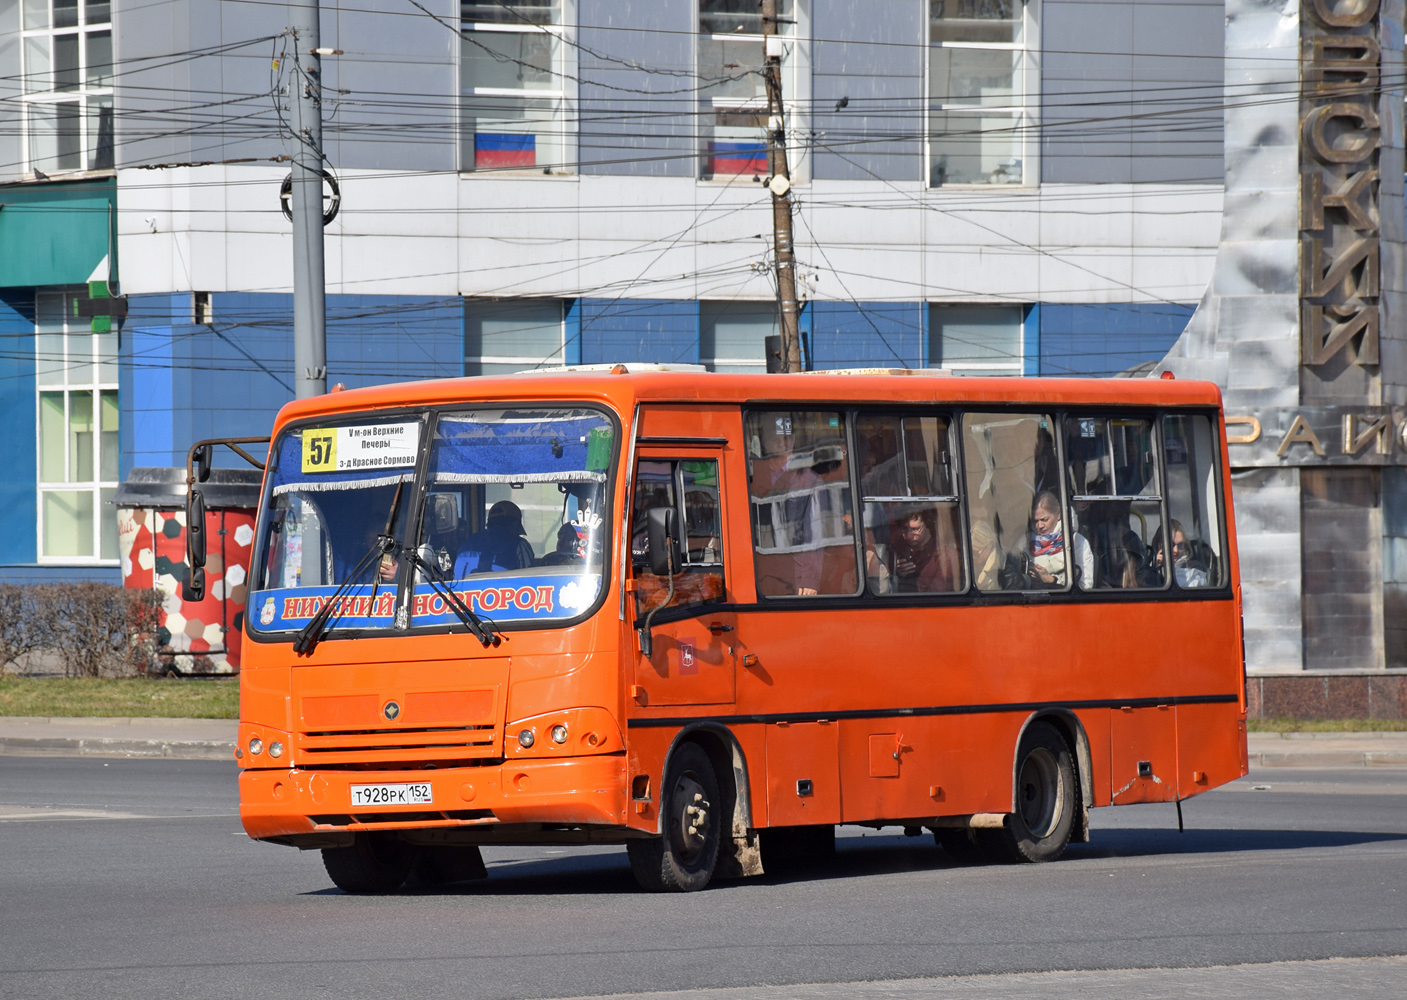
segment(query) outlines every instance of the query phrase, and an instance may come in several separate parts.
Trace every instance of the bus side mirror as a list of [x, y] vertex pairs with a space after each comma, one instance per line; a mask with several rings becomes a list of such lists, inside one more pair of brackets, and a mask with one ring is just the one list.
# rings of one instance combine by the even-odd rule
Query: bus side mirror
[[205, 482], [209, 479], [211, 468], [212, 446], [206, 445], [195, 450], [194, 457], [196, 476], [198, 482]]
[[204, 600], [205, 595], [206, 575], [204, 566], [193, 568], [187, 581], [182, 584], [182, 601], [197, 602]]
[[672, 576], [678, 572], [682, 564], [680, 553], [677, 511], [672, 507], [658, 507], [647, 510], [648, 555], [651, 572], [658, 576]]
[[192, 570], [203, 567], [207, 560], [207, 542], [205, 532], [205, 517], [206, 511], [202, 493], [193, 487], [188, 493], [186, 515], [187, 561]]

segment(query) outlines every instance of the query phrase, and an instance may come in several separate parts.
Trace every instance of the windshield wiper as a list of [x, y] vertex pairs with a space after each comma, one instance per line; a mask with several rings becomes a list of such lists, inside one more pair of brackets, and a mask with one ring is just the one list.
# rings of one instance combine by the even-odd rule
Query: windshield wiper
[[[384, 531], [378, 535], [375, 543], [350, 572], [339, 587], [300, 631], [294, 641], [293, 649], [296, 655], [311, 654], [340, 604], [341, 599], [356, 583], [375, 557], [383, 556], [395, 551], [396, 543], [391, 533], [402, 497], [404, 483], [404, 479], [398, 485], [388, 514]], [[379, 577], [379, 572], [374, 577], [370, 607], [374, 609]]]
[[477, 615], [450, 587], [450, 582], [444, 578], [438, 566], [420, 556], [417, 551], [404, 546], [402, 550], [412, 563], [425, 571], [426, 578], [436, 593], [444, 599], [449, 607], [465, 626], [481, 643], [485, 648], [498, 647], [503, 641], [493, 624]]
[[384, 551], [382, 546], [383, 538], [378, 536], [377, 542], [352, 570], [346, 579], [299, 632], [293, 644], [295, 654], [302, 655], [312, 652], [341, 600], [371, 562], [373, 558], [379, 556]]

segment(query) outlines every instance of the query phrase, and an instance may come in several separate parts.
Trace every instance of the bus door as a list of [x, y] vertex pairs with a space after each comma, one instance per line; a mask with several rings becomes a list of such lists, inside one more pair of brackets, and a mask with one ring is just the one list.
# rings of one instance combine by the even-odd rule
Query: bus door
[[[634, 682], [643, 692], [643, 705], [732, 705], [735, 697], [735, 613], [710, 609], [710, 605], [723, 605], [726, 599], [724, 554], [727, 550], [721, 504], [722, 451], [718, 446], [691, 446], [668, 452], [643, 448], [636, 467], [632, 508], [632, 573], [628, 586], [632, 587], [636, 634]], [[648, 512], [658, 507], [674, 508], [680, 529], [681, 565], [676, 573], [660, 576], [652, 572], [648, 546]], [[652, 655], [644, 656], [638, 639], [648, 620]]]

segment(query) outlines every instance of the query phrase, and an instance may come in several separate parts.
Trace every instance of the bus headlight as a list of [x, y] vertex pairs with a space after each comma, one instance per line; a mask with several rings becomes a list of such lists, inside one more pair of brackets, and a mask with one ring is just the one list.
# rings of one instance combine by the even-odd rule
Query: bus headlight
[[284, 748], [281, 742], [275, 741], [269, 745], [268, 750], [269, 756], [273, 758], [277, 758], [281, 757]]
[[263, 752], [263, 741], [257, 737], [249, 739], [248, 748], [251, 755], [257, 755]]
[[553, 727], [551, 731], [551, 737], [553, 742], [557, 744], [562, 744], [566, 742], [568, 735], [567, 727], [559, 724]]
[[535, 739], [532, 729], [523, 729], [518, 734], [518, 741], [523, 748], [530, 748], [534, 745]]

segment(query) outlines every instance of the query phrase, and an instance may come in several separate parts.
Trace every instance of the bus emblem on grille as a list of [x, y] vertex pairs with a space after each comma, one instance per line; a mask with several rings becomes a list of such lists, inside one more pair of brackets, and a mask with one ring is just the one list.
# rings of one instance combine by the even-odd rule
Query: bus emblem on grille
[[384, 706], [383, 713], [387, 720], [394, 721], [400, 713], [400, 707], [398, 703], [394, 701], [390, 701]]

